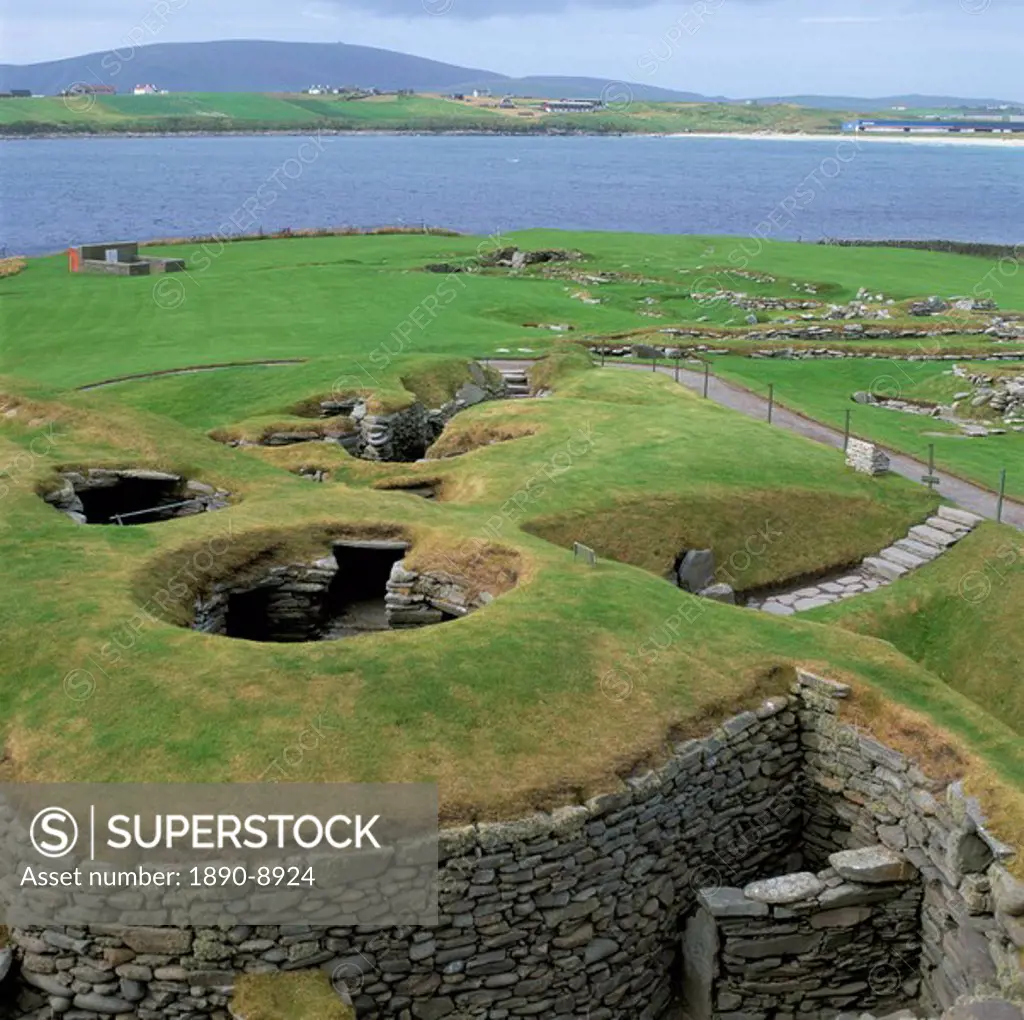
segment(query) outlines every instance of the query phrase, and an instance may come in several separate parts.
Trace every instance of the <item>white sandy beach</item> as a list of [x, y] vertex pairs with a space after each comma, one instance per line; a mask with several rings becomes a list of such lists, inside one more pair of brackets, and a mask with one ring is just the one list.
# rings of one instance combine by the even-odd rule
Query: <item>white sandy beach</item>
[[754, 133], [732, 133], [690, 132], [660, 135], [669, 138], [713, 138], [750, 140], [824, 142], [840, 141], [876, 143], [891, 143], [925, 145], [949, 145], [958, 146], [969, 145], [1010, 148], [1024, 148], [1024, 136], [926, 135], [896, 133], [892, 134], [855, 134], [851, 133], [833, 134], [781, 133], [758, 132]]

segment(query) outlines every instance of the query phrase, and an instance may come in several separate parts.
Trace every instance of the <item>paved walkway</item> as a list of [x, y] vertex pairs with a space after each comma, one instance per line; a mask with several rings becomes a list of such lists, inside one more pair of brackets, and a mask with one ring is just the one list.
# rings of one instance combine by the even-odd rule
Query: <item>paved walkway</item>
[[[991, 519], [996, 518], [997, 496], [990, 491], [936, 469], [935, 474], [940, 480], [937, 491], [944, 498], [972, 512]], [[712, 375], [709, 381], [708, 397], [721, 405], [762, 421], [767, 419], [768, 399]], [[773, 410], [773, 424], [820, 443], [842, 450], [844, 445], [843, 432], [776, 405]], [[919, 484], [927, 470], [927, 464], [894, 451], [888, 451], [892, 471]], [[1006, 499], [1003, 506], [1002, 522], [1024, 530], [1024, 504]], [[679, 383], [699, 393], [703, 392], [704, 374], [679, 367]], [[489, 364], [497, 368], [529, 368], [532, 361], [490, 360]], [[652, 372], [650, 365], [618, 362], [607, 366], [614, 369]], [[661, 365], [657, 370], [673, 377], [676, 370], [672, 365]]]

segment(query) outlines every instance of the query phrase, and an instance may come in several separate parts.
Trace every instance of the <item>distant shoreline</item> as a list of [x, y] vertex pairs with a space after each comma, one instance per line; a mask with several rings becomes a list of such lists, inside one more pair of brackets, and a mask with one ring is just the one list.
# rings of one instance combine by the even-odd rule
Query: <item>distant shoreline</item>
[[233, 131], [149, 131], [43, 132], [27, 134], [0, 132], [0, 141], [133, 139], [206, 138], [308, 137], [312, 135], [338, 137], [441, 137], [576, 138], [581, 137], [604, 138], [717, 139], [820, 142], [833, 140], [878, 143], [969, 145], [992, 147], [1024, 148], [1024, 137], [1005, 137], [941, 134], [855, 134], [840, 132], [700, 132], [557, 131], [444, 130], [334, 129], [309, 127], [304, 129], [277, 129]]

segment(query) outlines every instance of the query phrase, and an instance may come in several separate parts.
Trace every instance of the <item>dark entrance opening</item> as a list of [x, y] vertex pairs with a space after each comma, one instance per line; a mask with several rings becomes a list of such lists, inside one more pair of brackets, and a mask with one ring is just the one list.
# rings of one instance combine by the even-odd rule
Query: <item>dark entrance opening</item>
[[61, 487], [43, 495], [44, 500], [79, 523], [103, 525], [131, 525], [152, 523], [224, 508], [228, 505], [229, 494], [202, 483], [189, 480], [177, 475], [145, 469], [123, 469], [115, 470], [94, 468], [86, 470], [61, 472]]
[[338, 639], [364, 633], [389, 629], [385, 598], [388, 581], [395, 563], [402, 560], [408, 550], [408, 544], [400, 541], [378, 540], [336, 542], [333, 552], [338, 565], [337, 574], [328, 587], [324, 607], [325, 639]]
[[274, 605], [275, 596], [279, 590], [275, 587], [257, 587], [250, 590], [233, 593], [229, 598], [224, 620], [224, 634], [229, 637], [258, 642], [294, 642], [312, 640], [308, 635], [320, 620], [287, 615]]
[[86, 522], [92, 524], [123, 524], [130, 525], [150, 523], [169, 519], [177, 516], [176, 510], [184, 509], [178, 505], [186, 500], [180, 480], [153, 480], [134, 478], [118, 477], [108, 486], [83, 489], [78, 492]]
[[380, 484], [375, 487], [377, 491], [400, 492], [430, 500], [437, 500], [440, 494], [442, 483], [440, 479], [426, 479], [406, 482], [400, 481]]

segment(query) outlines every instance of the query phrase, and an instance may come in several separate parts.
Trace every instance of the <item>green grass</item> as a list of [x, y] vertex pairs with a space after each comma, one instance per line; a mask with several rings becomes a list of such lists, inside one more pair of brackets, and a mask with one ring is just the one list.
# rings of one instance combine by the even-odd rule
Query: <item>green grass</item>
[[[965, 437], [957, 426], [927, 417], [853, 403], [851, 399], [856, 391], [876, 392], [879, 396], [928, 402], [950, 401], [954, 393], [969, 390], [971, 384], [952, 376], [950, 363], [895, 361], [887, 358], [841, 361], [800, 361], [752, 360], [729, 356], [714, 359], [714, 372], [724, 378], [766, 395], [769, 384], [774, 384], [777, 402], [842, 430], [847, 409], [852, 411], [851, 430], [857, 435], [927, 462], [930, 445], [934, 446], [937, 467], [993, 490], [998, 490], [1001, 470], [1007, 469], [1007, 491], [1011, 496], [1024, 497], [1024, 434], [1014, 433], [976, 438]], [[991, 371], [989, 364], [978, 363], [978, 371]]]
[[[665, 298], [687, 294], [679, 273], [726, 257], [735, 239], [531, 232], [493, 243], [581, 250], [587, 261], [446, 277], [421, 271], [424, 263], [473, 258], [485, 239], [430, 236], [331, 237], [168, 247], [191, 265], [173, 308], [154, 300], [153, 280], [69, 275], [61, 258], [32, 259], [23, 273], [0, 281], [5, 346], [0, 353], [0, 555], [5, 563], [0, 612], [10, 639], [0, 654], [0, 731], [10, 775], [24, 779], [255, 780], [318, 718], [332, 735], [288, 777], [297, 780], [437, 780], [446, 819], [493, 817], [578, 799], [666, 753], [667, 741], [783, 687], [795, 663], [846, 680], [935, 725], [988, 775], [1024, 788], [1024, 757], [1018, 735], [906, 648], [808, 619], [781, 619], [693, 599], [659, 577], [682, 547], [711, 546], [738, 589], [838, 566], [878, 549], [934, 508], [935, 496], [900, 478], [868, 479], [847, 470], [839, 453], [704, 402], [657, 373], [597, 372], [572, 340], [645, 324], [634, 297], [649, 285]], [[309, 556], [342, 530], [383, 529], [409, 536], [415, 562], [437, 563], [449, 556], [490, 585], [511, 569], [519, 582], [479, 614], [441, 627], [312, 645], [253, 645], [184, 630], [193, 590], [156, 612], [155, 599], [214, 541], [217, 572], [244, 565], [267, 550]], [[291, 420], [298, 406], [332, 392], [362, 391], [390, 409], [420, 397], [435, 404], [466, 378], [465, 359], [527, 348], [558, 355], [538, 368], [534, 383], [556, 390], [551, 398], [484, 405], [454, 418], [442, 443], [465, 454], [416, 464], [372, 464], [327, 445], [236, 450], [211, 440], [209, 432]], [[36, 491], [59, 465], [134, 465], [170, 468], [231, 490], [235, 504], [224, 512], [133, 529], [79, 527], [41, 502]], [[889, 290], [964, 291], [988, 263], [961, 256], [777, 244], [764, 246], [757, 268], [777, 274], [780, 293], [801, 278], [851, 296], [862, 283]], [[81, 394], [74, 387], [122, 375], [264, 358], [302, 358], [301, 364], [273, 368], [243, 367], [128, 382]], [[595, 307], [578, 302], [568, 273], [622, 273], [619, 296]], [[378, 486], [437, 479], [444, 498], [435, 504]], [[400, 330], [443, 284], [454, 296], [402, 337]], [[596, 570], [572, 563], [569, 543], [590, 540], [604, 554]], [[330, 482], [317, 486], [292, 473], [309, 464], [331, 471]], [[625, 700], [609, 700], [606, 678], [626, 675], [632, 688]], [[552, 334], [526, 322], [572, 322], [574, 334]], [[95, 689], [81, 701], [77, 670], [91, 675]]]
[[1019, 625], [1019, 610], [1024, 601], [1024, 542], [1015, 531], [986, 523], [969, 542], [962, 543], [926, 569], [915, 572], [902, 584], [892, 586], [868, 599], [854, 600], [815, 612], [818, 618], [886, 640], [920, 663], [1024, 738], [1024, 686], [1019, 679], [1019, 663], [1024, 660], [1024, 636]]
[[601, 133], [776, 132], [836, 133], [849, 113], [788, 106], [748, 107], [744, 105], [632, 102], [626, 107], [582, 115], [544, 114], [542, 100], [517, 100], [517, 110], [507, 111], [430, 95], [384, 96], [355, 99], [343, 97], [245, 93], [178, 93], [148, 96], [121, 95], [71, 99], [67, 104], [57, 96], [0, 103], [0, 129], [13, 133], [35, 133], [42, 129], [107, 132], [149, 130], [268, 130], [302, 126], [357, 130], [441, 131], [448, 130], [495, 131], [515, 133]]

